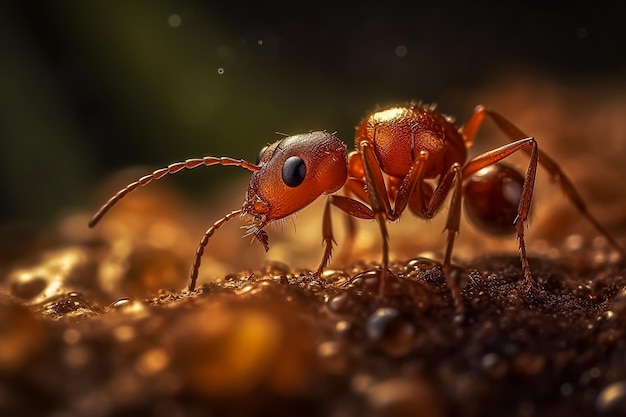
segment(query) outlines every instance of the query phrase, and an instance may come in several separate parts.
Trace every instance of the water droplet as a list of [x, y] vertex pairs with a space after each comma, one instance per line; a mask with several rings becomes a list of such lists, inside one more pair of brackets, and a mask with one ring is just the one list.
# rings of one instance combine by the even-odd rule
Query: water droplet
[[373, 293], [378, 294], [380, 287], [380, 270], [367, 270], [356, 275], [351, 279], [348, 285], [349, 288], [354, 288], [364, 290]]
[[64, 363], [68, 366], [72, 368], [80, 368], [84, 366], [89, 362], [90, 358], [90, 352], [86, 347], [82, 346], [72, 346], [64, 351], [63, 357]]
[[114, 311], [126, 314], [131, 314], [137, 316], [137, 318], [147, 316], [148, 312], [147, 307], [145, 303], [136, 299], [131, 298], [127, 297], [124, 297], [119, 299], [110, 305], [105, 309], [108, 311]]
[[347, 357], [343, 351], [341, 344], [335, 341], [327, 341], [318, 345], [317, 351], [323, 370], [330, 374], [337, 375], [345, 373], [348, 367], [348, 361]]
[[373, 376], [366, 374], [358, 373], [353, 375], [350, 382], [351, 388], [353, 392], [357, 393], [362, 394], [374, 384], [375, 380]]
[[308, 281], [306, 285], [307, 289], [314, 291], [318, 291], [323, 288], [321, 283], [317, 280], [310, 280], [312, 281]]
[[573, 394], [574, 388], [572, 384], [568, 383], [561, 384], [560, 391], [563, 396], [569, 396]]
[[78, 343], [81, 339], [81, 335], [80, 331], [74, 328], [67, 328], [63, 333], [63, 339], [66, 343], [70, 345], [74, 345]]
[[508, 368], [506, 362], [502, 360], [497, 354], [493, 353], [488, 353], [481, 358], [481, 364], [483, 368], [491, 377], [495, 379], [502, 378], [506, 375]]
[[136, 362], [135, 368], [142, 376], [151, 376], [164, 370], [170, 364], [170, 358], [168, 354], [164, 349], [158, 348], [152, 348], [143, 353]]
[[349, 276], [345, 271], [328, 269], [322, 272], [321, 277], [325, 282], [330, 283], [337, 283], [339, 284], [348, 280]]
[[99, 313], [99, 309], [89, 303], [81, 293], [73, 292], [56, 297], [51, 301], [43, 304], [41, 311], [43, 315], [50, 316], [58, 319], [64, 317], [84, 317], [97, 315]]
[[372, 414], [377, 415], [394, 416], [441, 417], [445, 415], [443, 403], [431, 385], [421, 379], [405, 377], [398, 377], [374, 383], [366, 391], [366, 397], [371, 407]]
[[398, 45], [395, 49], [395, 55], [398, 57], [402, 58], [406, 56], [408, 52], [408, 50], [406, 46], [404, 45]]
[[113, 328], [113, 335], [116, 340], [120, 342], [126, 342], [131, 340], [135, 338], [136, 334], [135, 330], [132, 326], [126, 325], [121, 325]]
[[607, 386], [601, 391], [596, 399], [596, 409], [601, 412], [626, 412], [626, 381], [618, 381]]
[[346, 310], [347, 301], [349, 298], [347, 291], [339, 294], [331, 296], [327, 303], [329, 308], [334, 312], [341, 312]]
[[176, 14], [173, 14], [168, 17], [168, 25], [173, 28], [179, 28], [182, 23], [182, 19], [180, 15]]
[[426, 271], [431, 270], [441, 265], [437, 262], [429, 258], [423, 257], [419, 257], [409, 260], [405, 265], [405, 272], [408, 273], [415, 270]]
[[379, 347], [387, 353], [393, 356], [401, 356], [407, 354], [411, 349], [413, 345], [413, 338], [415, 334], [415, 328], [411, 323], [401, 316], [398, 310], [391, 308], [379, 308], [367, 319], [366, 328], [367, 337], [374, 342]]
[[523, 374], [530, 376], [536, 376], [540, 374], [544, 369], [546, 364], [546, 358], [538, 354], [526, 353], [522, 353], [515, 357], [513, 365], [518, 372], [518, 373]]
[[337, 322], [335, 326], [335, 330], [341, 335], [343, 336], [347, 336], [352, 332], [354, 328], [353, 324], [346, 320], [342, 320]]
[[589, 374], [591, 378], [597, 378], [601, 376], [601, 369], [597, 367], [594, 367], [589, 370]]
[[24, 300], [29, 300], [40, 294], [48, 285], [47, 281], [43, 278], [39, 276], [34, 276], [30, 274], [22, 274], [19, 279], [14, 281], [11, 285], [11, 291], [13, 295]]
[[603, 312], [597, 317], [598, 322], [603, 320], [606, 321], [610, 321], [614, 319], [615, 317], [615, 313], [611, 310], [607, 310]]
[[26, 268], [15, 269], [9, 273], [6, 280], [13, 295], [21, 299], [34, 303], [40, 303], [46, 301], [63, 293], [78, 289], [83, 289], [94, 283], [83, 278], [95, 275], [95, 264], [83, 248], [69, 247], [62, 249], [45, 253], [39, 262]]
[[577, 251], [582, 249], [584, 245], [584, 240], [582, 236], [578, 234], [572, 234], [566, 238], [564, 243], [565, 247], [565, 249], [571, 252]]
[[124, 297], [117, 300], [108, 306], [108, 309], [116, 310], [117, 309], [122, 308], [131, 303], [131, 298], [129, 297]]
[[428, 284], [433, 285], [440, 285], [445, 283], [445, 277], [440, 263], [430, 258], [421, 256], [410, 260], [404, 265], [404, 271], [407, 276], [407, 278], [415, 280], [422, 280]]

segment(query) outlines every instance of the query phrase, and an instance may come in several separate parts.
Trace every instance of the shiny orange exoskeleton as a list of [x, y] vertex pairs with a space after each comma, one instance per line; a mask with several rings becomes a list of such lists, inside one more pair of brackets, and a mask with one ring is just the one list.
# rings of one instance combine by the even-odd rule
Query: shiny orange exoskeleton
[[[201, 166], [221, 165], [242, 167], [253, 172], [242, 208], [229, 213], [214, 223], [203, 235], [194, 258], [188, 289], [194, 291], [203, 252], [214, 232], [233, 217], [247, 216], [251, 220], [247, 230], [268, 249], [268, 236], [264, 229], [269, 223], [290, 216], [323, 195], [328, 195], [322, 221], [324, 253], [315, 274], [319, 275], [329, 262], [334, 243], [330, 207], [335, 206], [353, 218], [374, 219], [379, 225], [382, 238], [382, 260], [380, 292], [384, 292], [389, 260], [387, 221], [397, 220], [407, 208], [418, 217], [431, 218], [437, 213], [450, 193], [451, 197], [446, 223], [447, 237], [443, 264], [444, 272], [455, 299], [459, 303], [459, 285], [451, 279], [451, 257], [455, 237], [459, 230], [463, 199], [468, 217], [486, 232], [498, 234], [515, 233], [519, 243], [519, 253], [525, 279], [529, 285], [533, 282], [528, 262], [524, 232], [531, 204], [537, 167], [542, 165], [582, 215], [623, 255], [623, 251], [615, 240], [588, 211], [577, 191], [555, 162], [538, 148], [536, 139], [527, 135], [498, 113], [480, 105], [462, 128], [455, 127], [451, 118], [440, 113], [432, 106], [411, 104], [377, 111], [365, 118], [357, 128], [354, 152], [348, 154], [345, 145], [333, 134], [323, 131], [311, 132], [283, 138], [264, 148], [255, 164], [227, 157], [205, 157], [172, 164], [143, 177], [119, 191], [92, 218], [89, 225], [94, 226], [110, 208], [128, 193], [168, 174]], [[486, 116], [505, 134], [509, 143], [467, 160], [467, 151]], [[499, 161], [519, 151], [524, 151], [531, 156], [525, 176]]]

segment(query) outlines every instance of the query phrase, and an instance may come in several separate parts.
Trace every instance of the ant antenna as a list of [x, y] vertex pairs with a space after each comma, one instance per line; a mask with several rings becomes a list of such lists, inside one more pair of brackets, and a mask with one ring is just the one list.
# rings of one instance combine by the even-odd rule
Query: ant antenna
[[153, 173], [147, 175], [128, 185], [119, 191], [105, 203], [91, 219], [88, 224], [90, 228], [94, 227], [109, 210], [126, 195], [136, 189], [144, 186], [167, 175], [176, 173], [183, 169], [192, 169], [201, 166], [223, 165], [224, 166], [238, 166], [254, 172], [261, 168], [256, 165], [252, 164], [242, 159], [235, 159], [228, 157], [216, 157], [208, 156], [203, 158], [188, 159], [185, 161], [171, 164], [167, 167], [155, 170]]

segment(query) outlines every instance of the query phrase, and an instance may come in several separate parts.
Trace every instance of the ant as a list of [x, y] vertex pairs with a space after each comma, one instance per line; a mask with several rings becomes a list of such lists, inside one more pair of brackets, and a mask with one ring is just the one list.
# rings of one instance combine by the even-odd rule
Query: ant
[[[188, 290], [195, 290], [201, 258], [210, 238], [226, 222], [236, 217], [250, 216], [246, 235], [251, 235], [269, 250], [269, 237], [263, 228], [273, 221], [285, 218], [302, 209], [324, 194], [328, 195], [323, 213], [322, 232], [324, 251], [321, 261], [314, 274], [319, 276], [330, 260], [334, 242], [330, 209], [333, 205], [353, 218], [377, 220], [382, 238], [382, 260], [379, 293], [384, 294], [389, 262], [389, 236], [385, 222], [397, 220], [407, 208], [418, 217], [429, 219], [438, 213], [448, 195], [452, 193], [445, 228], [448, 233], [442, 269], [456, 304], [460, 305], [460, 285], [452, 277], [451, 259], [455, 238], [459, 231], [462, 199], [469, 218], [485, 231], [494, 234], [515, 233], [519, 244], [519, 253], [524, 279], [529, 286], [533, 285], [526, 249], [525, 228], [531, 204], [538, 164], [543, 166], [575, 207], [623, 257], [624, 252], [617, 242], [590, 213], [576, 189], [555, 161], [539, 149], [536, 139], [526, 134], [498, 113], [483, 106], [477, 106], [466, 124], [458, 129], [451, 118], [437, 111], [434, 105], [412, 104], [375, 111], [361, 122], [356, 131], [356, 149], [348, 154], [345, 144], [333, 134], [321, 130], [285, 137], [263, 148], [255, 164], [239, 159], [212, 156], [175, 163], [145, 176], [123, 188], [106, 202], [88, 223], [90, 227], [96, 225], [109, 209], [130, 192], [151, 182], [184, 169], [215, 165], [238, 166], [253, 172], [242, 208], [225, 215], [206, 230], [198, 246], [191, 269]], [[510, 142], [467, 160], [467, 152], [486, 116], [490, 118]], [[530, 159], [525, 176], [500, 161], [519, 151], [529, 153]], [[348, 232], [353, 240], [355, 229], [350, 227]]]

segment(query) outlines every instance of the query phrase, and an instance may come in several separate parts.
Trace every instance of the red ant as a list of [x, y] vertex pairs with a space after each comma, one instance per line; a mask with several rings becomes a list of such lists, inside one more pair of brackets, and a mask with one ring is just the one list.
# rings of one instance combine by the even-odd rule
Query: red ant
[[[455, 236], [459, 232], [461, 208], [464, 197], [467, 215], [485, 231], [498, 234], [515, 232], [519, 243], [519, 253], [524, 277], [529, 286], [533, 283], [527, 256], [524, 230], [531, 205], [537, 168], [540, 163], [561, 187], [565, 195], [623, 257], [624, 252], [615, 240], [588, 211], [585, 204], [572, 184], [554, 160], [539, 149], [535, 138], [526, 134], [498, 113], [479, 105], [466, 124], [457, 130], [451, 118], [436, 111], [434, 106], [412, 104], [407, 106], [393, 107], [373, 113], [361, 122], [356, 133], [356, 150], [348, 154], [344, 143], [331, 133], [319, 131], [285, 137], [262, 149], [255, 164], [239, 159], [212, 156], [175, 163], [143, 177], [125, 187], [105, 203], [88, 224], [92, 228], [113, 205], [130, 192], [164, 176], [185, 169], [214, 165], [237, 166], [253, 171], [242, 208], [225, 215], [208, 228], [198, 246], [191, 271], [188, 289], [194, 291], [203, 252], [214, 232], [232, 218], [248, 215], [252, 218], [247, 234], [252, 235], [268, 250], [268, 236], [264, 229], [269, 223], [289, 216], [310, 204], [323, 194], [330, 194], [326, 201], [322, 224], [324, 255], [314, 275], [319, 275], [330, 260], [334, 241], [331, 220], [330, 205], [335, 206], [352, 217], [377, 220], [382, 238], [382, 268], [379, 291], [383, 293], [389, 264], [387, 220], [397, 220], [407, 207], [419, 218], [432, 218], [442, 206], [448, 194], [452, 193], [446, 224], [447, 236], [443, 267], [448, 284], [458, 304], [460, 295], [460, 286], [451, 279], [451, 258]], [[489, 117], [508, 139], [510, 143], [467, 160], [467, 151], [485, 117]], [[499, 162], [521, 150], [531, 155], [525, 176]], [[333, 194], [343, 188], [343, 195]]]

